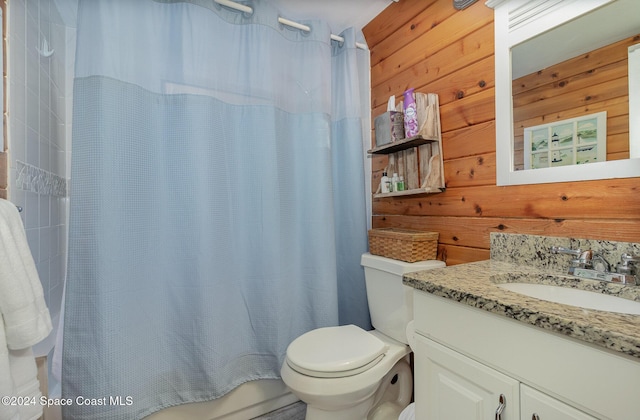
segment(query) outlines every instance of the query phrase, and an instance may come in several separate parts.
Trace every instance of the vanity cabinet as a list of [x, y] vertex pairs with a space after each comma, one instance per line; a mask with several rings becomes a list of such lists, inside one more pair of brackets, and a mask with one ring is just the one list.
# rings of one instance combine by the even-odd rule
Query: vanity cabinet
[[420, 419], [457, 419], [480, 420], [496, 417], [496, 412], [500, 413], [500, 419], [541, 420], [596, 420], [596, 418], [576, 409], [569, 405], [520, 382], [500, 372], [418, 334], [416, 342], [415, 367], [416, 371], [416, 395], [421, 395], [418, 412]]
[[508, 420], [527, 420], [604, 419], [629, 420], [638, 418], [640, 403], [636, 395], [640, 386], [640, 360], [583, 342], [446, 298], [414, 290], [415, 348], [415, 384], [416, 418], [421, 420], [466, 419], [495, 419], [501, 395], [505, 397], [505, 405], [500, 418]]

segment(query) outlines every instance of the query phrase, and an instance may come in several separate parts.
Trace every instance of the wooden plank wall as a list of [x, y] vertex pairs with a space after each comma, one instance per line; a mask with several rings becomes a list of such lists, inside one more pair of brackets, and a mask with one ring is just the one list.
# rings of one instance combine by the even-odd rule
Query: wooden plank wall
[[[555, 236], [640, 242], [640, 178], [500, 187], [496, 186], [494, 75], [494, 41], [493, 10], [478, 1], [465, 10], [457, 11], [450, 0], [402, 0], [389, 6], [363, 29], [371, 51], [372, 101], [372, 117], [385, 111], [389, 95], [400, 97], [407, 88], [412, 87], [421, 92], [439, 93], [443, 138], [443, 154], [447, 191], [439, 194], [378, 198], [373, 201], [373, 226], [409, 228], [440, 232], [439, 257], [451, 265], [489, 258], [489, 232], [522, 233]], [[377, 189], [382, 171], [387, 164], [385, 156], [373, 156], [372, 188]]]

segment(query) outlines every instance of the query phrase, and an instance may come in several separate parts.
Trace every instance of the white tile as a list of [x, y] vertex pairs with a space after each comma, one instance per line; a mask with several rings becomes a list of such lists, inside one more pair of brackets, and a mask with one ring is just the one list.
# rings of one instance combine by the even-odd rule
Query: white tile
[[[35, 64], [34, 72], [39, 74], [39, 65], [40, 67], [39, 58], [40, 56], [37, 50], [40, 46], [41, 39], [37, 20], [32, 17], [28, 15], [26, 22], [26, 34], [25, 43], [27, 55], [27, 61], [28, 65]], [[29, 61], [29, 56], [34, 55], [35, 60]]]
[[[47, 0], [50, 4], [50, 20], [53, 26], [60, 26], [64, 24], [64, 22], [59, 11], [59, 8], [64, 6], [61, 4], [56, 0]], [[77, 3], [76, 6], [77, 8]]]
[[[26, 229], [28, 242], [38, 269], [50, 310], [59, 313], [66, 265], [68, 198], [59, 197], [22, 190], [33, 186], [17, 184], [16, 160], [63, 177], [68, 177], [68, 164], [70, 153], [67, 146], [71, 128], [66, 125], [71, 106], [65, 95], [72, 95], [73, 65], [73, 56], [75, 49], [75, 30], [70, 31], [65, 27], [57, 23], [60, 19], [51, 0], [10, 0], [10, 21], [8, 37], [11, 47], [10, 55], [7, 59], [9, 77], [7, 90], [9, 105], [7, 117], [10, 157], [10, 197], [13, 202], [24, 207], [21, 215]], [[51, 58], [41, 57], [36, 50], [41, 44], [43, 37], [47, 38], [50, 48], [57, 50]]]
[[50, 277], [49, 260], [44, 260], [36, 263], [36, 267], [38, 272], [43, 289], [46, 304], [49, 306], [51, 305], [50, 295], [49, 290], [50, 292]]
[[[39, 75], [40, 77], [40, 83], [39, 87], [40, 95], [40, 101], [48, 108], [50, 108], [51, 84], [51, 80], [48, 73], [43, 71], [45, 68], [48, 69], [48, 65], [43, 67], [42, 64], [40, 68], [41, 70]], [[41, 57], [41, 61], [49, 59]]]
[[26, 161], [26, 127], [25, 122], [16, 118], [11, 118], [9, 121], [9, 149], [11, 162], [10, 165], [15, 166], [15, 161], [18, 160], [24, 162]]
[[[34, 261], [37, 262], [39, 261], [40, 237], [39, 232], [39, 228], [26, 228], [26, 235], [27, 239]], [[24, 211], [26, 212], [28, 209], [25, 207]]]
[[66, 142], [67, 131], [66, 126], [64, 122], [64, 115], [63, 117], [55, 119], [55, 124], [52, 125], [52, 140], [59, 150], [64, 152], [67, 147], [67, 140]]
[[49, 172], [51, 171], [50, 157], [51, 153], [51, 146], [48, 140], [44, 140], [41, 135], [40, 148], [40, 159], [39, 168]]
[[18, 83], [24, 85], [26, 82], [26, 68], [27, 64], [26, 55], [25, 43], [24, 39], [20, 39], [17, 38], [8, 40], [11, 44], [10, 54], [7, 58], [7, 64], [9, 71], [8, 75], [10, 83]]
[[[51, 202], [50, 211], [51, 209], [50, 218], [50, 226], [57, 226], [61, 225], [62, 221], [62, 217], [60, 213], [60, 207], [59, 203], [61, 199], [60, 197], [52, 197]], [[57, 243], [53, 245], [55, 248], [59, 247]]]
[[56, 85], [52, 84], [51, 86], [52, 88], [50, 100], [50, 107], [52, 118], [63, 120], [65, 112], [65, 100], [63, 94], [60, 90]]
[[68, 249], [68, 224], [63, 224], [65, 225], [61, 225], [61, 226], [63, 230], [62, 234], [60, 234], [58, 238], [59, 242], [58, 247], [63, 255], [64, 256], [63, 260], [65, 264], [65, 268], [66, 266], [66, 261], [67, 263], [66, 257]]
[[51, 287], [55, 287], [59, 286], [63, 284], [63, 262], [62, 258], [63, 258], [62, 254], [51, 259], [51, 266], [50, 264], [51, 270], [50, 272], [51, 276]]
[[10, 79], [7, 93], [9, 102], [7, 113], [10, 120], [18, 120], [25, 124], [27, 119], [26, 114], [26, 89], [24, 81], [15, 81], [14, 79]]
[[[57, 232], [57, 227], [48, 226], [50, 227], [42, 228], [47, 231], [45, 237], [46, 243], [43, 244], [43, 238], [41, 232], [41, 252], [44, 251], [44, 253], [41, 257], [44, 255], [47, 259], [51, 260], [56, 257], [57, 251], [57, 241], [58, 237]], [[51, 245], [54, 244], [54, 246]]]
[[[28, 229], [39, 228], [39, 204], [38, 195], [35, 193], [26, 191], [25, 196], [25, 205], [23, 210], [25, 213], [25, 228]], [[37, 245], [39, 246], [39, 242]]]
[[50, 288], [50, 301], [48, 307], [52, 318], [55, 318], [60, 315], [63, 292], [63, 288], [62, 284], [58, 284]]
[[56, 149], [52, 157], [52, 161], [56, 161], [55, 166], [53, 173], [63, 178], [66, 178], [66, 152], [60, 149]]
[[[66, 154], [66, 163], [67, 161], [66, 170], [66, 179], [67, 179], [69, 183], [71, 179], [71, 159], [72, 153], [70, 144], [68, 144]], [[70, 143], [70, 137], [67, 137], [67, 139]], [[71, 185], [67, 186], [70, 187], [70, 186]]]
[[33, 130], [37, 133], [39, 133], [40, 125], [39, 117], [40, 109], [39, 98], [38, 94], [27, 88], [26, 93], [26, 119], [27, 127]]
[[39, 166], [40, 153], [39, 149], [40, 145], [39, 137], [37, 131], [27, 127], [26, 140], [26, 159], [25, 163], [35, 166]]
[[39, 133], [41, 140], [49, 141], [50, 137], [50, 109], [48, 104], [48, 100], [49, 99], [45, 100], [44, 96], [40, 96], [39, 126]]
[[26, 205], [26, 201], [25, 192], [14, 187], [13, 183], [10, 188], [10, 201], [24, 210], [20, 214], [24, 226], [25, 223], [25, 214], [24, 209]]
[[49, 0], [40, 0], [39, 9], [39, 17], [40, 29], [41, 33], [45, 35], [49, 39], [51, 36], [50, 32], [51, 20], [51, 9], [50, 5], [51, 1]]
[[12, 0], [10, 6], [9, 4], [10, 11], [9, 15], [10, 23], [9, 27], [10, 31], [8, 35], [12, 42], [18, 39], [22, 40], [24, 42], [26, 38], [26, 12], [24, 0]]
[[[38, 226], [42, 228], [50, 226], [50, 218], [51, 210], [50, 212], [51, 204], [51, 196], [39, 194], [39, 217]], [[41, 246], [43, 245], [42, 236], [41, 234]], [[45, 246], [48, 246], [48, 243], [46, 243]]]
[[[41, 227], [40, 230], [40, 239], [39, 248], [40, 246], [39, 253], [40, 261], [49, 261], [50, 257], [51, 227]], [[48, 265], [47, 268], [48, 270]]]
[[50, 164], [50, 168], [49, 170], [52, 174], [57, 175], [59, 171], [59, 164], [58, 157], [59, 149], [53, 140], [52, 139], [50, 146], [50, 156], [49, 160]]
[[28, 17], [37, 20], [39, 17], [39, 0], [26, 0], [26, 8], [28, 15]]
[[27, 89], [37, 95], [39, 95], [40, 74], [39, 57], [37, 51], [26, 48], [26, 63], [25, 80]]
[[59, 230], [60, 230], [59, 226], [52, 226], [48, 229], [50, 229], [50, 236], [48, 246], [48, 254], [50, 259], [53, 260], [59, 255], [59, 250], [57, 246], [59, 242], [58, 237], [59, 239]]

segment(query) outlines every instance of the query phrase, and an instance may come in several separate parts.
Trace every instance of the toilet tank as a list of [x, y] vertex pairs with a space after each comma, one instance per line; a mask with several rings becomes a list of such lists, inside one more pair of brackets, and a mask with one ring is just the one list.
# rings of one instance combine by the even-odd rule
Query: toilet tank
[[433, 260], [410, 263], [365, 253], [361, 258], [361, 265], [364, 267], [367, 297], [372, 324], [375, 329], [397, 341], [408, 344], [406, 336], [406, 326], [413, 318], [413, 288], [406, 286], [402, 283], [402, 276], [407, 273], [445, 267], [445, 262]]

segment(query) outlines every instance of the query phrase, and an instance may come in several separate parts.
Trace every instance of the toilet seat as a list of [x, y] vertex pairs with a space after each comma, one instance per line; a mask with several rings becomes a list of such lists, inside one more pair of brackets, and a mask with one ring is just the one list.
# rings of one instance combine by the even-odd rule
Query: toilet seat
[[320, 328], [306, 333], [299, 337], [290, 344], [287, 350], [287, 363], [293, 370], [308, 376], [323, 378], [335, 378], [355, 375], [365, 371], [376, 365], [383, 358], [389, 346], [378, 338], [355, 325], [344, 325], [346, 326]]

